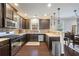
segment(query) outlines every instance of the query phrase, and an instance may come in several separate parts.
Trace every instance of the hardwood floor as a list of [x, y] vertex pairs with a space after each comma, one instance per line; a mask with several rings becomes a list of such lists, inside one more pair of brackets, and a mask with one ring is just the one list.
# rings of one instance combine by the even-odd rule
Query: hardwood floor
[[50, 54], [48, 49], [45, 43], [44, 42], [40, 42], [40, 44], [41, 45], [37, 46], [26, 45], [26, 43], [16, 55], [17, 56], [49, 56]]

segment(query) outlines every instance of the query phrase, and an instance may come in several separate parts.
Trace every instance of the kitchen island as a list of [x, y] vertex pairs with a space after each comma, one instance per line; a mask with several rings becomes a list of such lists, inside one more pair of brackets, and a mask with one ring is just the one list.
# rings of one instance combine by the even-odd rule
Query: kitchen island
[[51, 54], [57, 56], [55, 55], [60, 55], [60, 48], [61, 50], [60, 43], [60, 33], [56, 32], [52, 32], [54, 33], [45, 33], [46, 35], [46, 43], [48, 46], [48, 48]]

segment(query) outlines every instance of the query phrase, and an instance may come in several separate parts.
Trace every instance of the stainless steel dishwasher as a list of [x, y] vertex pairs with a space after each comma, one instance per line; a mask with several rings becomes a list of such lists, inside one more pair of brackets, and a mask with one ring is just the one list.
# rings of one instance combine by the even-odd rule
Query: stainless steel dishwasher
[[55, 56], [60, 56], [61, 54], [61, 52], [60, 41], [52, 41], [52, 55]]

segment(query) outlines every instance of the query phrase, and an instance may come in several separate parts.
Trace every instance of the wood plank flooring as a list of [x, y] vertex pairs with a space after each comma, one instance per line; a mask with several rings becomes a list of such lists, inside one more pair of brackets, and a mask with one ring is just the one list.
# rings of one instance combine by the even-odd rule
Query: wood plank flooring
[[44, 42], [40, 42], [40, 45], [38, 46], [29, 46], [25, 44], [16, 55], [17, 56], [49, 56], [50, 54], [48, 49], [45, 43]]

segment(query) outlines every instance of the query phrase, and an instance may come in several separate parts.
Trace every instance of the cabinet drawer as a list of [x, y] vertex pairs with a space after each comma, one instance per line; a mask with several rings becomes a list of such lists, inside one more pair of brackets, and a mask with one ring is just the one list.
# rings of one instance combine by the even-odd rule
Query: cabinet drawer
[[3, 45], [1, 48], [0, 46], [0, 56], [9, 56], [10, 55], [9, 44], [5, 44], [7, 45]]

